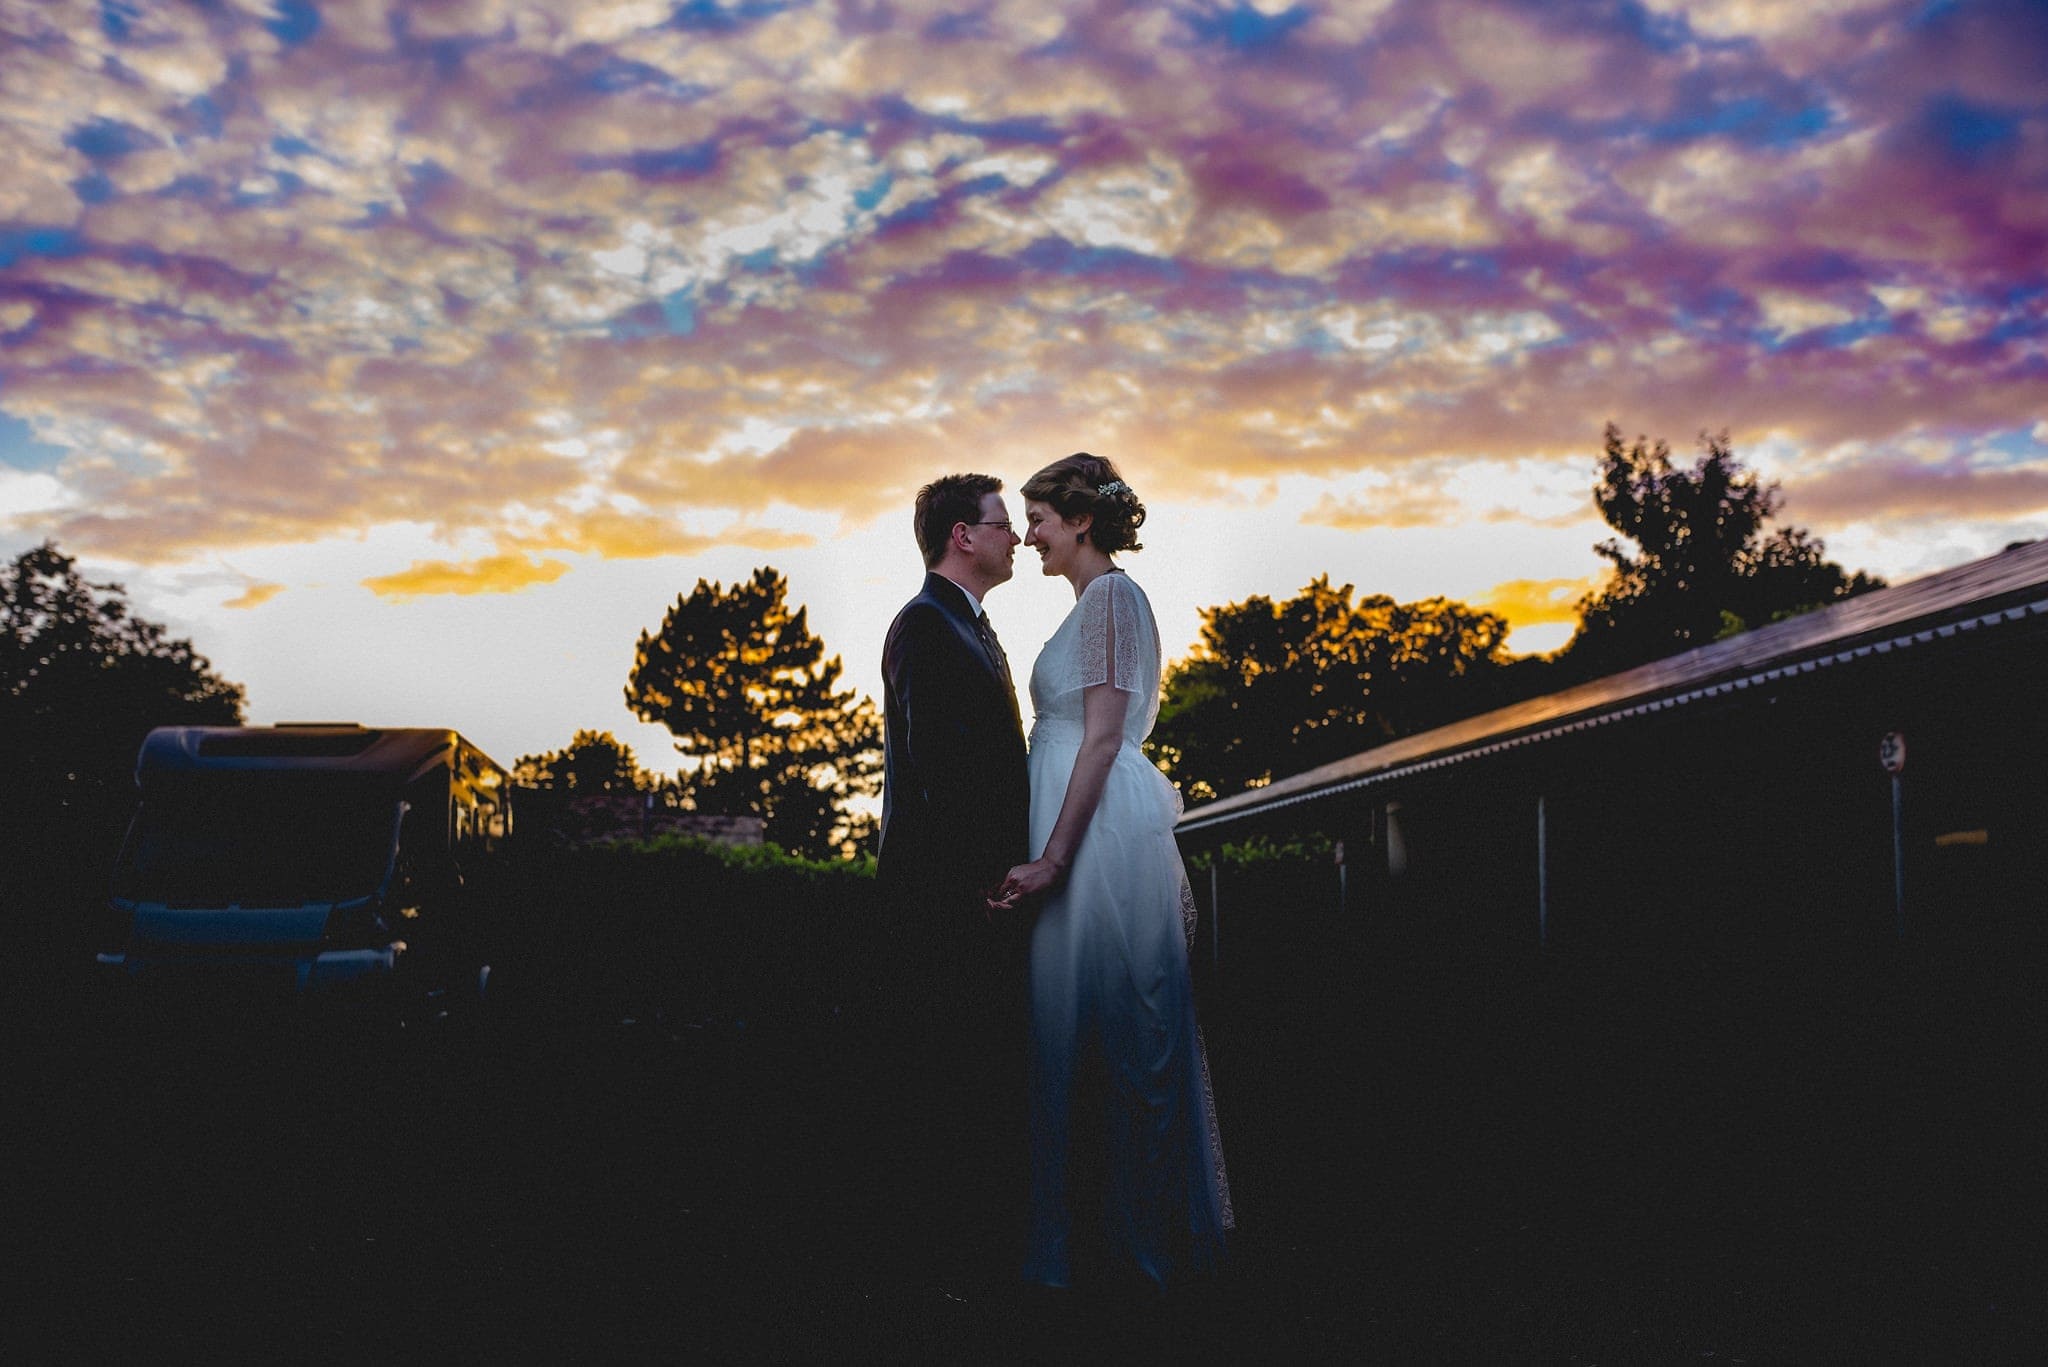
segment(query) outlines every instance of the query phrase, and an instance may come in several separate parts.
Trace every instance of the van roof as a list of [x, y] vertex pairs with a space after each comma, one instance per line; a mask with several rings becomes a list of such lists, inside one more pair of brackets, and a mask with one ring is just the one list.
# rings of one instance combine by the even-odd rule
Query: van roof
[[136, 771], [138, 782], [149, 774], [213, 771], [318, 771], [386, 775], [406, 782], [433, 768], [461, 763], [465, 770], [503, 776], [503, 769], [450, 728], [375, 728], [349, 724], [296, 724], [272, 727], [159, 727], [148, 733], [139, 752]]

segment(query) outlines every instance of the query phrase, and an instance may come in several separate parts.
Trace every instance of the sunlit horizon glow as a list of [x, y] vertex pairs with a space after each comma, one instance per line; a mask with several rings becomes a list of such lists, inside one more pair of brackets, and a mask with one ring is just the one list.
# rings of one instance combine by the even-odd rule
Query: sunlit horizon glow
[[[1204, 605], [1293, 593], [1320, 573], [1365, 593], [1458, 597], [1508, 616], [1520, 651], [1554, 647], [1600, 566], [1590, 488], [1603, 423], [1663, 438], [1685, 459], [1701, 431], [1723, 431], [1845, 566], [1906, 578], [2048, 532], [2048, 15], [2028, 0], [1669, 0], [1571, 5], [1447, 0], [829, 5], [791, 0], [478, 0], [422, 6], [375, 0], [0, 0], [0, 552], [52, 538], [249, 687], [252, 719], [457, 725], [502, 760], [610, 729], [658, 770], [675, 767], [665, 733], [634, 722], [621, 700], [634, 640], [701, 577], [729, 583], [772, 563], [858, 689], [878, 696], [880, 634], [921, 573], [908, 528], [914, 489], [946, 470], [987, 469], [1015, 487], [1043, 462], [1082, 448], [1115, 458], [1153, 511], [1131, 569], [1153, 598], [1169, 653], [1185, 653]], [[990, 608], [1020, 663], [1055, 627], [1067, 597], [1026, 562]]]

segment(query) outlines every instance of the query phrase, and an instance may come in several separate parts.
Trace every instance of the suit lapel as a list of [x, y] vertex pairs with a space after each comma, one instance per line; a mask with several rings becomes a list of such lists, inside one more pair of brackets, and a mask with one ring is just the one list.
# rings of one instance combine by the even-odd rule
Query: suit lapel
[[981, 630], [980, 621], [964, 590], [942, 575], [930, 571], [927, 581], [927, 592], [945, 608], [956, 630], [997, 683], [1014, 692], [1004, 660], [988, 646], [987, 633]]

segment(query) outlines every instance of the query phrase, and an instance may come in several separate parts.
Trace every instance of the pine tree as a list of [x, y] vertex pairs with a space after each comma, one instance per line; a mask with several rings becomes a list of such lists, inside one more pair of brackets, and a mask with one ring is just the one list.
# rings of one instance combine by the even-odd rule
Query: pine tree
[[817, 857], [840, 853], [864, 836], [870, 821], [845, 809], [850, 799], [880, 791], [881, 727], [872, 701], [836, 687], [844, 668], [839, 657], [825, 658], [823, 642], [808, 629], [806, 607], [789, 608], [786, 579], [767, 566], [730, 587], [700, 579], [692, 593], [677, 598], [658, 631], [641, 633], [625, 698], [635, 715], [668, 727], [681, 754], [697, 763], [691, 784], [699, 810], [754, 814], [763, 817], [767, 840]]

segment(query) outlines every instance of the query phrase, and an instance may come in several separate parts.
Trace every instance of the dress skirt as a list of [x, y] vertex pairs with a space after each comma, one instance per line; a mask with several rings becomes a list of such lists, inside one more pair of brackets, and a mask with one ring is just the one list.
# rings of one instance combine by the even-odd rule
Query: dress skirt
[[[1172, 831], [1180, 807], [1174, 789], [1134, 745], [1123, 744], [1067, 878], [1036, 915], [1030, 944], [1031, 1064], [1031, 1218], [1026, 1277], [1049, 1286], [1070, 1284], [1076, 1220], [1101, 1222], [1095, 1231], [1109, 1259], [1162, 1285], [1212, 1266], [1221, 1253], [1229, 1202], [1189, 978], [1186, 874]], [[1030, 755], [1032, 855], [1042, 853], [1056, 819], [1082, 738], [1078, 723], [1041, 721], [1033, 733]], [[1088, 1153], [1075, 1154], [1077, 1106], [1083, 1107]]]

